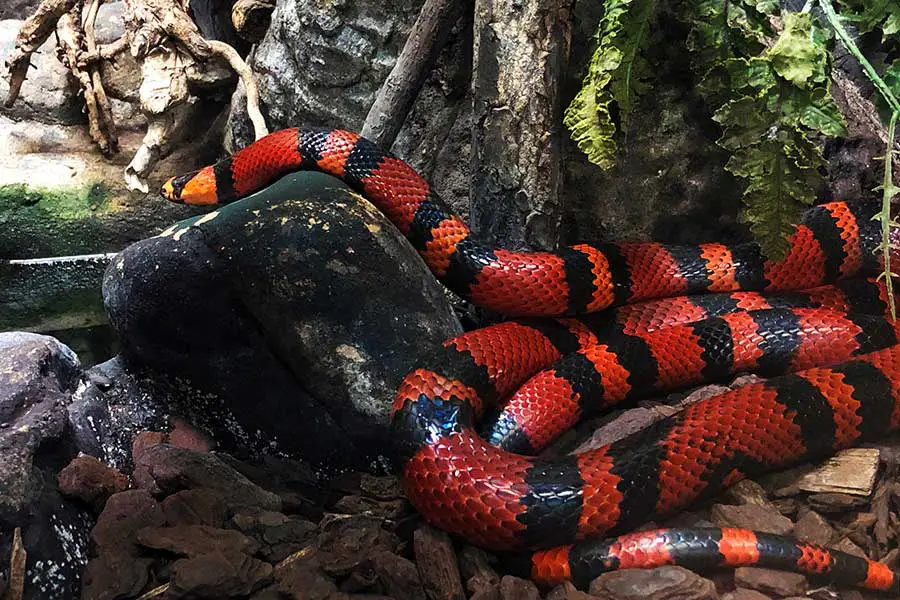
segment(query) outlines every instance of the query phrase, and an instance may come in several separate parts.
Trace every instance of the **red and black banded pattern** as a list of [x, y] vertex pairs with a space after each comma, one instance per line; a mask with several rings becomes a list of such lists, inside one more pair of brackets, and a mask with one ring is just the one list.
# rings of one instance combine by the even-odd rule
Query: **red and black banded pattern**
[[[484, 308], [515, 316], [589, 316], [546, 321], [512, 321], [452, 338], [404, 379], [395, 398], [391, 421], [397, 435], [404, 482], [409, 498], [427, 520], [476, 544], [495, 549], [546, 549], [529, 556], [528, 568], [534, 578], [548, 584], [569, 578], [582, 585], [606, 569], [676, 563], [697, 568], [748, 564], [786, 568], [872, 589], [898, 592], [898, 576], [882, 565], [786, 539], [742, 530], [671, 530], [628, 535], [599, 543], [585, 539], [626, 532], [650, 520], [664, 517], [746, 476], [822, 456], [900, 427], [900, 351], [895, 331], [876, 316], [885, 314], [885, 289], [871, 282], [843, 283], [845, 279], [877, 272], [878, 224], [872, 220], [878, 204], [831, 202], [806, 211], [783, 261], [765, 262], [756, 244], [671, 246], [654, 243], [581, 244], [556, 252], [510, 252], [473, 239], [463, 221], [451, 212], [409, 166], [353, 133], [291, 129], [269, 135], [218, 164], [166, 182], [162, 195], [174, 201], [215, 206], [244, 197], [292, 170], [318, 170], [340, 178], [375, 204], [406, 236], [435, 275], [456, 292]], [[801, 370], [704, 400], [623, 440], [580, 455], [548, 460], [513, 454], [486, 442], [474, 429], [481, 416], [541, 370], [553, 367], [544, 377], [583, 412], [582, 398], [607, 399], [608, 389], [625, 398], [747, 368], [772, 373], [785, 367]], [[538, 444], [515, 415], [519, 442]], [[829, 329], [815, 317], [830, 308]], [[610, 351], [611, 345], [627, 338], [633, 346]], [[822, 367], [856, 354], [853, 360]]]
[[780, 262], [765, 261], [757, 244], [672, 246], [654, 243], [581, 244], [556, 252], [511, 252], [474, 240], [464, 222], [454, 214], [411, 167], [356, 134], [337, 130], [328, 131], [289, 129], [270, 134], [216, 165], [167, 181], [162, 192], [170, 200], [195, 204], [224, 204], [258, 190], [286, 173], [298, 170], [319, 170], [338, 177], [364, 195], [384, 213], [410, 241], [433, 273], [455, 292], [482, 307], [513, 316], [558, 316], [591, 313], [608, 307], [649, 299], [712, 292], [747, 290], [802, 290], [859, 274], [874, 273], [878, 268], [875, 251], [880, 235], [878, 223], [871, 219], [880, 207], [876, 202], [851, 204], [836, 201], [809, 209], [799, 224], [786, 257]]
[[610, 533], [627, 531], [649, 520], [664, 517], [750, 474], [824, 456], [861, 441], [877, 438], [900, 424], [900, 346], [896, 345], [829, 368], [813, 368], [747, 386], [696, 403], [642, 431], [603, 448], [558, 460], [523, 457], [488, 445], [473, 429], [474, 411], [452, 384], [437, 377], [416, 382], [408, 379], [395, 404], [395, 420], [398, 436], [409, 441], [404, 476], [410, 500], [428, 520], [479, 545], [496, 549], [539, 548]]
[[874, 279], [853, 278], [838, 281], [833, 284], [802, 291], [770, 292], [746, 291], [679, 296], [645, 301], [616, 307], [577, 318], [600, 339], [608, 339], [614, 335], [643, 335], [661, 328], [692, 322], [735, 312], [782, 308], [823, 308], [846, 312], [889, 316], [887, 291], [884, 285]]
[[900, 594], [900, 580], [886, 565], [846, 553], [796, 541], [782, 536], [731, 528], [695, 528], [691, 529], [661, 529], [625, 535], [609, 540], [585, 542], [537, 553], [531, 558], [528, 573], [533, 579], [549, 586], [570, 580], [579, 587], [586, 588], [594, 577], [605, 572], [629, 568], [649, 568], [667, 565], [679, 565], [693, 570], [706, 571], [724, 567], [755, 566], [794, 571], [814, 577], [827, 576], [828, 580], [839, 585], [854, 586]]
[[487, 441], [511, 452], [534, 454], [584, 417], [601, 412], [623, 401], [631, 401], [705, 382], [719, 381], [743, 371], [755, 372], [767, 376], [837, 363], [857, 355], [888, 347], [898, 342], [896, 325], [886, 317], [817, 309], [770, 309], [735, 313], [656, 330], [643, 336], [619, 335], [565, 355], [549, 368], [536, 374], [518, 388], [483, 434]]

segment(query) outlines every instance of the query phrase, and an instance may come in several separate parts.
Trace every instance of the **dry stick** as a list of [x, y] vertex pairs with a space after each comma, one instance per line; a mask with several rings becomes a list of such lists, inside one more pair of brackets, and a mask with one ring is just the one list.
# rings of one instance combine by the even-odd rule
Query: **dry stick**
[[81, 86], [87, 110], [89, 135], [105, 156], [113, 153], [113, 147], [101, 124], [100, 109], [92, 78], [88, 72], [78, 66], [78, 57], [81, 49], [82, 33], [79, 20], [73, 13], [78, 9], [61, 17], [57, 34], [61, 55], [61, 59], [68, 67], [78, 80]]
[[[111, 152], [118, 152], [118, 138], [111, 106], [103, 85], [99, 65], [96, 63], [86, 66], [91, 79], [99, 110], [98, 115], [99, 125], [105, 136]], [[102, 0], [91, 0], [84, 23], [85, 44], [87, 52], [92, 55], [97, 53], [97, 47], [95, 35], [95, 24], [99, 9]]]
[[14, 530], [10, 561], [9, 581], [9, 585], [6, 592], [3, 596], [4, 600], [21, 600], [24, 594], [24, 589], [26, 577], [26, 569], [27, 553], [22, 542], [21, 529], [17, 526]]
[[398, 59], [379, 92], [366, 118], [361, 134], [383, 149], [389, 149], [395, 140], [409, 112], [437, 57], [447, 40], [451, 27], [464, 10], [470, 10], [472, 3], [453, 0], [426, 0]]
[[239, 76], [245, 88], [248, 115], [254, 127], [255, 139], [259, 139], [268, 134], [267, 126], [260, 110], [258, 86], [250, 68], [234, 48], [224, 42], [213, 40], [206, 40], [214, 53], [226, 59], [232, 68]]
[[22, 25], [19, 30], [14, 48], [7, 58], [6, 66], [10, 76], [9, 92], [3, 106], [7, 108], [12, 106], [18, 97], [29, 67], [32, 54], [41, 46], [56, 28], [57, 23], [62, 16], [70, 11], [78, 4], [79, 0], [44, 0], [35, 11]]

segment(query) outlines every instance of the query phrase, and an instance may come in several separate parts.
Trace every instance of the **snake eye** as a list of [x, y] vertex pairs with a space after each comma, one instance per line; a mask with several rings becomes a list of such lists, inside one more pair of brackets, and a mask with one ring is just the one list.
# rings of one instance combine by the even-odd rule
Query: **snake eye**
[[180, 195], [177, 191], [176, 193], [174, 182], [175, 178], [173, 177], [166, 181], [161, 188], [159, 194], [164, 198], [170, 201], [177, 202], [181, 202]]

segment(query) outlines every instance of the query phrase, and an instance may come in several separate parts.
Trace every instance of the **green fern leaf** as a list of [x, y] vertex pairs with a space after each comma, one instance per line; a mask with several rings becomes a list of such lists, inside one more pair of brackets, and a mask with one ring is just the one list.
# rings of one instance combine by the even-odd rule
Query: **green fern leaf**
[[769, 61], [759, 57], [747, 58], [729, 58], [713, 66], [706, 74], [698, 86], [698, 91], [713, 105], [722, 105], [732, 99], [736, 100], [740, 99], [742, 94], [751, 95], [759, 95], [773, 88], [777, 82], [775, 74]]
[[618, 106], [622, 129], [626, 130], [636, 96], [644, 90], [644, 80], [649, 70], [641, 54], [648, 43], [650, 22], [653, 14], [654, 0], [605, 0], [605, 13], [597, 32], [597, 44], [581, 89], [565, 111], [564, 121], [579, 149], [587, 155], [589, 161], [605, 169], [611, 168], [615, 163], [617, 147], [614, 137], [616, 130], [610, 114], [610, 105], [614, 100]]
[[803, 206], [812, 204], [816, 197], [815, 189], [816, 177], [814, 166], [810, 163], [807, 145], [801, 141], [802, 150], [797, 150], [797, 143], [802, 134], [780, 131], [759, 143], [736, 150], [726, 165], [726, 169], [749, 182], [743, 196], [743, 201], [746, 206], [745, 214], [755, 238], [770, 258], [779, 259], [784, 256], [789, 245], [789, 237], [793, 232]]
[[841, 18], [855, 23], [861, 33], [868, 33], [880, 28], [882, 34], [882, 40], [887, 41], [893, 36], [900, 32], [900, 4], [895, 0], [838, 0], [841, 10]]
[[771, 113], [767, 111], [764, 99], [746, 96], [727, 102], [713, 114], [713, 119], [721, 124], [724, 129], [722, 137], [717, 142], [719, 146], [731, 151], [736, 151], [756, 143], [767, 136], [774, 123]]
[[820, 45], [815, 43], [812, 38], [812, 23], [811, 16], [807, 13], [788, 13], [784, 19], [784, 30], [770, 51], [767, 53], [772, 62], [773, 67], [778, 74], [795, 85], [801, 88], [824, 82], [826, 78], [827, 55], [824, 48]]
[[802, 125], [813, 131], [832, 137], [847, 135], [846, 123], [844, 118], [831, 96], [829, 86], [820, 86], [810, 89], [787, 86], [781, 89], [781, 94], [773, 96], [768, 99], [768, 110], [780, 114], [780, 121], [785, 124], [793, 126]]
[[615, 129], [608, 108], [613, 97], [595, 80], [591, 80], [589, 75], [582, 88], [570, 104], [564, 116], [564, 125], [570, 130], [572, 139], [581, 151], [585, 153], [589, 161], [607, 170], [615, 165], [615, 160], [617, 147], [614, 139]]
[[623, 42], [621, 46], [622, 58], [617, 69], [613, 71], [610, 83], [610, 91], [618, 106], [621, 130], [627, 133], [628, 124], [634, 105], [636, 96], [646, 91], [646, 78], [650, 70], [642, 54], [648, 44], [650, 37], [650, 26], [655, 0], [634, 0], [628, 17], [623, 19], [623, 31], [617, 38]]

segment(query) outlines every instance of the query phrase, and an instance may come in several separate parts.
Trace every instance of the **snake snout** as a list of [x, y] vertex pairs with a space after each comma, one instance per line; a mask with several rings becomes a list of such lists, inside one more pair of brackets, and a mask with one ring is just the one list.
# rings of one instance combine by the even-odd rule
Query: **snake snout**
[[220, 203], [215, 174], [212, 168], [206, 167], [202, 169], [171, 178], [163, 184], [160, 193], [163, 197], [172, 202], [195, 205], [215, 205]]

